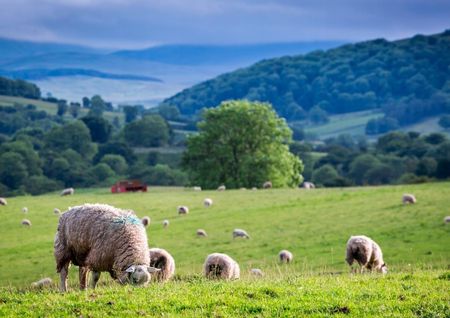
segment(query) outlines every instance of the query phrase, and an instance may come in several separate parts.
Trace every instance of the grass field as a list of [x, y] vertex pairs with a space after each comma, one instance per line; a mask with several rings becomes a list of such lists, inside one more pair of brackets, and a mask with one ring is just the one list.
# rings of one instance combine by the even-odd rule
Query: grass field
[[[57, 193], [34, 197], [29, 196], [10, 198], [7, 206], [0, 206], [0, 287], [0, 316], [119, 316], [261, 316], [297, 316], [311, 315], [320, 317], [332, 315], [418, 317], [450, 317], [450, 225], [444, 225], [443, 218], [450, 213], [450, 182], [417, 185], [334, 189], [318, 189], [310, 191], [298, 189], [205, 191], [197, 192], [181, 188], [150, 188], [149, 192], [113, 195], [106, 189], [79, 189], [72, 197], [60, 197]], [[102, 286], [94, 291], [77, 292], [77, 269], [72, 266], [69, 286], [72, 291], [65, 295], [58, 294], [56, 285], [44, 291], [29, 290], [30, 283], [47, 276], [58, 282], [53, 256], [53, 240], [59, 218], [53, 214], [53, 208], [65, 209], [86, 202], [101, 202], [124, 208], [133, 208], [140, 217], [148, 215], [153, 221], [147, 229], [150, 245], [167, 249], [176, 259], [177, 271], [175, 280], [166, 284], [152, 284], [146, 288], [120, 287], [104, 274], [100, 280]], [[345, 261], [345, 244], [349, 235], [365, 234], [376, 240], [381, 246], [390, 271], [388, 275], [351, 275]], [[242, 280], [232, 282], [210, 282], [201, 278], [202, 264], [206, 255], [213, 252], [226, 252], [240, 263]], [[279, 265], [276, 254], [282, 249], [290, 249], [294, 255], [294, 262], [288, 265]], [[405, 206], [400, 203], [403, 192], [414, 192], [419, 202], [415, 205]], [[251, 236], [250, 240], [233, 240], [231, 234], [234, 228], [245, 228]], [[260, 280], [250, 277], [249, 268], [261, 268], [266, 275]], [[190, 209], [188, 216], [177, 216], [176, 209], [178, 205], [187, 205]], [[197, 238], [195, 234], [197, 228], [206, 229], [208, 238]], [[213, 198], [214, 204], [209, 208], [203, 207], [202, 202], [205, 197]], [[20, 225], [22, 218], [29, 218], [33, 224], [29, 229]], [[170, 225], [166, 230], [162, 226], [163, 219], [169, 219]], [[26, 205], [29, 213], [25, 216], [20, 209]]]

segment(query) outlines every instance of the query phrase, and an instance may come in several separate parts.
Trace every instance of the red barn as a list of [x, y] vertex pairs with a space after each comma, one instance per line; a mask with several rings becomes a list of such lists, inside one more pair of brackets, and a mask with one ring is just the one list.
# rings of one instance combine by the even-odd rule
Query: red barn
[[112, 186], [111, 188], [111, 192], [114, 193], [130, 192], [134, 192], [138, 191], [147, 192], [147, 185], [138, 180], [134, 180], [128, 181], [129, 180], [125, 180], [123, 181], [119, 181]]

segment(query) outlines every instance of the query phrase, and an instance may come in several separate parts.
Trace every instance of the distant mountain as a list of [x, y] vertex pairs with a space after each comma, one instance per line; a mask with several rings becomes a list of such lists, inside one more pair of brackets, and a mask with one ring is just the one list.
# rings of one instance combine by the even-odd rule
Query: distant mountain
[[191, 116], [199, 113], [202, 108], [218, 106], [224, 100], [243, 99], [271, 102], [279, 114], [289, 120], [297, 120], [305, 118], [313, 110], [315, 114], [325, 111], [331, 114], [335, 114], [374, 109], [382, 109], [391, 124], [391, 119], [402, 125], [410, 124], [426, 117], [450, 111], [450, 30], [443, 33], [429, 36], [418, 35], [408, 39], [390, 42], [382, 39], [346, 45], [326, 51], [317, 51], [302, 55], [282, 57], [263, 61], [246, 68], [227, 73], [184, 90], [170, 98], [166, 99], [163, 103], [177, 106], [183, 115]]

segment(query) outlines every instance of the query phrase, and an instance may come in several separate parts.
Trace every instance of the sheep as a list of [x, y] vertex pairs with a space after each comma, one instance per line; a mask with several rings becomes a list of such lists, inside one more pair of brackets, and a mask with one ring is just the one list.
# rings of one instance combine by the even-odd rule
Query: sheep
[[292, 262], [293, 258], [293, 254], [290, 251], [286, 250], [281, 250], [279, 253], [279, 258], [280, 262], [284, 263], [288, 263]]
[[347, 262], [351, 267], [355, 259], [361, 267], [361, 273], [364, 267], [370, 271], [375, 270], [384, 274], [387, 273], [387, 267], [383, 259], [382, 251], [379, 245], [374, 241], [370, 238], [362, 235], [358, 236], [351, 236], [347, 242], [346, 259]]
[[121, 284], [130, 283], [138, 285], [146, 285], [150, 280], [152, 273], [160, 270], [149, 266], [150, 262], [146, 231], [141, 221], [131, 210], [125, 211], [106, 204], [86, 204], [72, 208], [60, 217], [54, 244], [54, 252], [57, 273], [60, 273], [60, 288], [61, 292], [67, 291], [67, 279], [70, 262], [79, 267], [79, 273], [80, 289], [85, 290], [88, 272], [92, 271], [91, 287], [95, 288], [102, 272], [106, 271]]
[[7, 204], [7, 200], [5, 198], [1, 197], [0, 198], [0, 205], [6, 206]]
[[170, 223], [169, 224], [169, 219], [168, 221], [167, 219], [163, 221], [163, 227], [166, 228], [168, 227]]
[[150, 260], [150, 266], [161, 270], [154, 275], [153, 274], [152, 281], [153, 278], [157, 281], [163, 282], [169, 280], [174, 275], [175, 271], [175, 261], [171, 254], [166, 251], [166, 250], [158, 248], [149, 248]]
[[250, 237], [245, 230], [241, 229], [234, 229], [233, 232], [233, 239], [237, 237], [241, 237], [249, 239]]
[[177, 210], [179, 215], [183, 214], [185, 215], [189, 213], [189, 208], [186, 206], [178, 206]]
[[145, 227], [149, 226], [151, 222], [151, 221], [150, 217], [146, 216], [144, 216], [141, 220], [141, 221], [144, 226]]
[[445, 218], [444, 216], [444, 223], [447, 223], [445, 224], [450, 223], [450, 216], [446, 216]]
[[74, 189], [72, 188], [67, 188], [63, 190], [62, 190], [60, 195], [62, 196], [73, 195], [74, 193]]
[[213, 203], [213, 200], [209, 198], [205, 198], [203, 204], [204, 202], [204, 206], [206, 207], [210, 207]]
[[234, 279], [239, 279], [240, 275], [240, 269], [238, 263], [229, 256], [225, 254], [219, 253], [214, 253], [207, 256], [204, 265], [204, 274], [206, 278], [213, 279], [223, 279], [227, 280]]
[[408, 204], [406, 203], [415, 204], [417, 200], [416, 199], [414, 195], [410, 194], [403, 194], [402, 201], [403, 204]]
[[27, 219], [23, 219], [21, 222], [22, 225], [26, 226], [30, 226], [32, 225], [31, 221]]
[[252, 189], [250, 190], [256, 191], [258, 189], [256, 187], [252, 187]]
[[225, 191], [226, 190], [226, 186], [222, 184], [223, 185], [221, 185], [216, 189], [219, 191]]
[[202, 191], [202, 188], [199, 186], [194, 186], [193, 189], [195, 191]]
[[22, 210], [23, 213], [26, 214], [28, 213], [28, 208], [27, 207], [23, 207]]
[[32, 283], [31, 286], [33, 288], [41, 288], [49, 286], [53, 283], [52, 279], [48, 277], [41, 279], [38, 281]]
[[307, 189], [312, 189], [316, 188], [314, 184], [315, 183], [305, 181], [304, 183], [303, 181], [302, 188]]
[[265, 183], [264, 181], [263, 188], [264, 189], [271, 189], [272, 187], [272, 182], [270, 181], [266, 181]]
[[203, 237], [207, 237], [207, 234], [205, 230], [203, 229], [197, 229], [196, 234], [198, 235], [196, 236]]
[[61, 212], [58, 208], [54, 208], [53, 212], [55, 212], [53, 213], [57, 215], [61, 214]]
[[257, 268], [252, 268], [250, 271], [251, 274], [255, 276], [260, 277], [264, 276], [264, 275], [261, 269]]

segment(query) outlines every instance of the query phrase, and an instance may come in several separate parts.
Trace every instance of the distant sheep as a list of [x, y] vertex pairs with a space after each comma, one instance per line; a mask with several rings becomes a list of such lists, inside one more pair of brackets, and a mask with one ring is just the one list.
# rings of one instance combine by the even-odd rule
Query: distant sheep
[[175, 261], [173, 257], [166, 250], [158, 248], [149, 248], [150, 260], [150, 266], [159, 269], [160, 271], [151, 276], [157, 281], [161, 281], [161, 282], [169, 280], [174, 275], [175, 271]]
[[141, 221], [144, 226], [145, 227], [149, 226], [151, 222], [151, 221], [150, 217], [146, 216], [144, 216], [141, 220]]
[[186, 206], [178, 206], [177, 210], [178, 212], [178, 214], [181, 214], [185, 215], [189, 213], [189, 208]]
[[252, 187], [252, 190], [255, 191], [258, 189], [256, 187]]
[[447, 223], [445, 224], [450, 223], [450, 216], [446, 216], [444, 219], [444, 223]]
[[364, 236], [351, 236], [347, 243], [346, 258], [347, 262], [351, 267], [355, 259], [361, 267], [361, 273], [364, 267], [370, 271], [375, 270], [382, 273], [387, 273], [387, 267], [383, 259], [382, 251], [379, 245], [369, 237]]
[[205, 230], [203, 229], [197, 229], [196, 234], [198, 235], [196, 236], [203, 237], [207, 237], [207, 234]]
[[293, 261], [293, 255], [290, 251], [286, 250], [283, 250], [279, 252], [279, 258], [280, 262], [285, 263], [289, 263]]
[[41, 288], [51, 286], [53, 282], [51, 278], [48, 277], [32, 283], [31, 286], [31, 287], [36, 288]]
[[26, 214], [28, 213], [28, 208], [27, 207], [23, 207], [22, 210], [23, 213]]
[[167, 219], [163, 221], [163, 227], [166, 228], [168, 227], [170, 223], [169, 224], [169, 219], [168, 221]]
[[305, 181], [304, 183], [303, 181], [302, 188], [307, 189], [314, 189], [316, 188], [314, 183]]
[[21, 222], [22, 225], [26, 226], [30, 226], [32, 225], [31, 221], [27, 219], [23, 219]]
[[61, 212], [58, 208], [54, 208], [53, 212], [55, 213], [53, 214], [61, 214]]
[[204, 274], [206, 278], [213, 279], [223, 279], [227, 280], [234, 279], [239, 279], [240, 275], [240, 269], [238, 263], [229, 256], [225, 254], [219, 253], [214, 253], [207, 256], [204, 265]]
[[7, 200], [6, 199], [1, 197], [0, 200], [0, 205], [6, 206], [7, 204]]
[[411, 194], [403, 194], [402, 201], [403, 204], [409, 204], [407, 203], [414, 204], [417, 202], [415, 196]]
[[199, 186], [194, 186], [193, 189], [195, 191], [202, 191], [202, 188]]
[[240, 237], [241, 237], [245, 238], [250, 239], [250, 237], [246, 231], [242, 229], [234, 229], [233, 232], [233, 238]]
[[252, 268], [250, 271], [251, 274], [255, 276], [262, 277], [263, 275], [263, 273], [261, 269], [257, 268]]
[[204, 202], [204, 206], [206, 207], [210, 207], [213, 203], [213, 200], [209, 198], [205, 198], [203, 204]]
[[225, 185], [221, 185], [216, 189], [219, 191], [225, 191], [226, 190], [226, 186]]
[[111, 277], [122, 284], [129, 283], [140, 285], [146, 284], [150, 281], [151, 273], [160, 270], [150, 267], [150, 256], [148, 248], [147, 235], [140, 219], [130, 210], [123, 210], [104, 204], [85, 204], [73, 208], [61, 215], [54, 243], [54, 253], [57, 266], [57, 271], [60, 275], [61, 281], [60, 290], [64, 292], [67, 288], [67, 279], [70, 262], [79, 267], [80, 289], [86, 289], [88, 271], [92, 271], [91, 285], [94, 289], [100, 277], [100, 273], [105, 271], [110, 273]]
[[265, 183], [264, 181], [263, 188], [264, 189], [271, 189], [272, 187], [272, 182], [270, 181], [266, 181]]
[[74, 188], [67, 188], [63, 190], [62, 191], [60, 195], [62, 196], [73, 195], [74, 193]]

